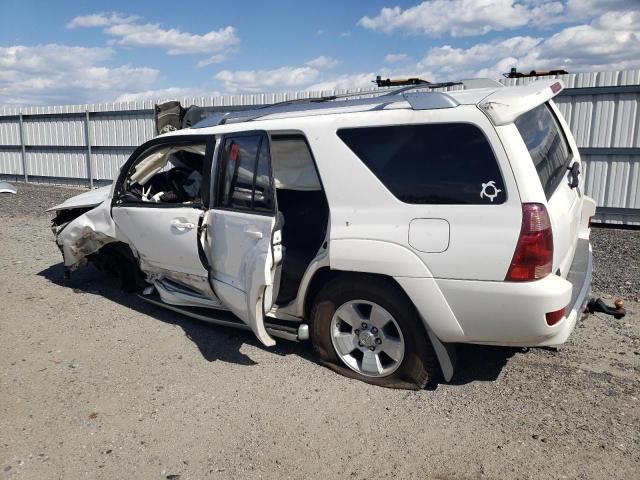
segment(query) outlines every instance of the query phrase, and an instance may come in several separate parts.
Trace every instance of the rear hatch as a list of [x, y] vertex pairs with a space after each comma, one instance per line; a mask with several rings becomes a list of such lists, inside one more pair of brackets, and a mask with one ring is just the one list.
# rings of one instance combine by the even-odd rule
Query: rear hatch
[[559, 112], [548, 101], [519, 116], [514, 122], [528, 149], [547, 199], [547, 208], [552, 227], [554, 248], [553, 267], [555, 273], [566, 279], [577, 245], [582, 209], [582, 193], [578, 184], [580, 166], [580, 155], [571, 148], [566, 136], [571, 134], [563, 129], [558, 119]]

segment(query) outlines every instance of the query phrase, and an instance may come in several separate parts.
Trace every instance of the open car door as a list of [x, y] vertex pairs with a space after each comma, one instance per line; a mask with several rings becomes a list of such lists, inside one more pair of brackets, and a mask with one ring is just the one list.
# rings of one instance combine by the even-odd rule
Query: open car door
[[219, 144], [212, 178], [216, 179], [210, 208], [205, 215], [201, 240], [210, 267], [210, 281], [215, 293], [225, 306], [249, 326], [264, 345], [271, 346], [275, 343], [266, 330], [264, 324], [264, 314], [272, 308], [274, 294], [274, 277], [282, 259], [281, 224], [278, 220], [270, 157], [269, 138], [265, 132], [253, 131], [223, 136]]

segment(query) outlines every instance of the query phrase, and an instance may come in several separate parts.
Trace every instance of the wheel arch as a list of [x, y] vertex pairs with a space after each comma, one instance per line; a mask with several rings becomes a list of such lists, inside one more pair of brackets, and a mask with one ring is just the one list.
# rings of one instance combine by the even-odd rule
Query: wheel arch
[[325, 285], [339, 277], [352, 276], [358, 276], [364, 278], [377, 278], [387, 282], [391, 287], [400, 291], [407, 301], [416, 309], [426, 331], [430, 331], [443, 341], [452, 342], [458, 342], [464, 340], [464, 332], [436, 282], [433, 278], [420, 278], [396, 277], [384, 274], [332, 269], [325, 265], [315, 271], [306, 289], [303, 306], [303, 318], [308, 318], [317, 294]]
[[[464, 335], [464, 333], [442, 293], [433, 278], [397, 278], [387, 275], [374, 273], [338, 270], [325, 266], [316, 270], [306, 289], [304, 301], [304, 318], [308, 318], [317, 295], [325, 285], [337, 279], [352, 276], [360, 277], [364, 282], [368, 278], [376, 278], [388, 283], [390, 287], [396, 289], [413, 306], [422, 322], [423, 327], [433, 346], [445, 380], [449, 381], [452, 377], [455, 369], [456, 358], [454, 345], [444, 342], [453, 342], [460, 341]], [[411, 296], [419, 299], [420, 303], [418, 306]]]

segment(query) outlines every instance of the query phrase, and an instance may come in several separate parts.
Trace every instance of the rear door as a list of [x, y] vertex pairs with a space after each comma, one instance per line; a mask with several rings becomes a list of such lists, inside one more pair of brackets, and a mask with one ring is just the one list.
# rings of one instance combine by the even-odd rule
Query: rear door
[[214, 169], [216, 179], [211, 200], [211, 208], [205, 214], [201, 239], [210, 269], [210, 282], [216, 294], [229, 309], [252, 329], [263, 344], [270, 346], [276, 344], [264, 328], [264, 313], [271, 309], [273, 302], [273, 285], [276, 269], [282, 260], [281, 233], [278, 221], [271, 166], [269, 139], [265, 132], [254, 131], [240, 134], [226, 135], [219, 142]]
[[559, 118], [560, 113], [550, 101], [535, 108], [516, 119], [515, 124], [526, 145], [547, 198], [547, 206], [552, 226], [554, 246], [554, 269], [559, 270], [562, 277], [566, 277], [577, 245], [582, 209], [582, 194], [579, 184], [582, 169], [578, 152], [573, 151], [568, 140], [569, 131], [564, 129]]

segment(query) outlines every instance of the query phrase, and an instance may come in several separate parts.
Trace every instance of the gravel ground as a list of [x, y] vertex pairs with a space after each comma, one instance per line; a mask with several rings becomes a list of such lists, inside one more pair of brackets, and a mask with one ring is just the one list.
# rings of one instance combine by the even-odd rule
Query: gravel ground
[[593, 228], [591, 237], [594, 254], [594, 272], [592, 286], [593, 291], [617, 296], [638, 302], [640, 298], [640, 230], [617, 229], [611, 228]]
[[595, 261], [594, 289], [602, 296], [623, 295], [629, 314], [620, 322], [598, 314], [585, 318], [561, 351], [534, 348], [525, 353], [514, 349], [470, 346], [460, 347], [458, 369], [453, 381], [422, 392], [386, 390], [346, 379], [316, 364], [309, 345], [281, 342], [273, 349], [262, 348], [251, 334], [202, 323], [153, 306], [117, 290], [110, 279], [90, 267], [79, 270], [68, 283], [63, 282], [60, 258], [49, 230], [49, 215], [41, 212], [79, 190], [18, 184], [18, 196], [0, 195], [0, 299], [0, 478], [155, 478], [159, 479], [242, 478], [528, 478], [640, 478], [640, 333], [639, 274], [640, 231], [593, 229]]

